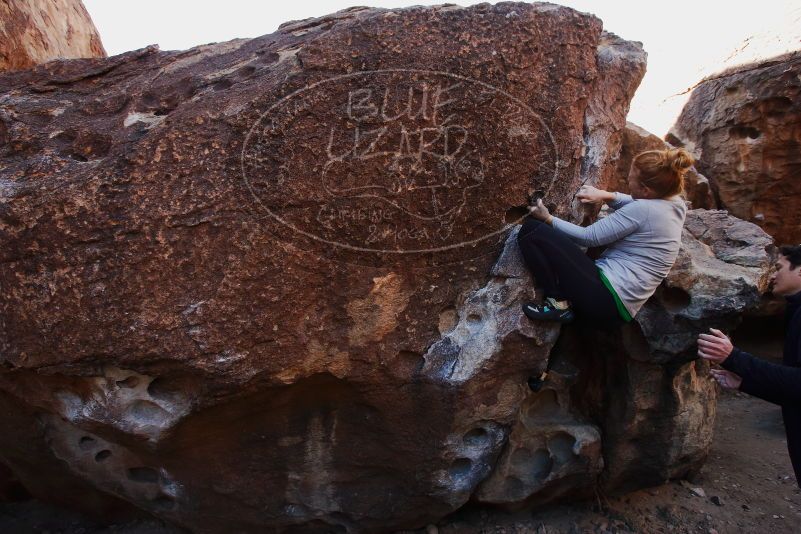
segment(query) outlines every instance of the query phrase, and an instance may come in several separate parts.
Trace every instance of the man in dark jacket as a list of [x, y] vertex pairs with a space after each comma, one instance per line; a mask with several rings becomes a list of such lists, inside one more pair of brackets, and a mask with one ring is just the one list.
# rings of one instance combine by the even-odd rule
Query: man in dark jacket
[[781, 252], [776, 271], [772, 278], [773, 294], [785, 296], [787, 303], [785, 317], [785, 339], [782, 365], [768, 362], [732, 346], [729, 338], [719, 330], [710, 329], [711, 334], [701, 334], [698, 339], [699, 356], [720, 365], [725, 369], [712, 369], [712, 375], [723, 387], [736, 389], [781, 406], [787, 437], [787, 444], [797, 483], [801, 488], [801, 245], [780, 247]]

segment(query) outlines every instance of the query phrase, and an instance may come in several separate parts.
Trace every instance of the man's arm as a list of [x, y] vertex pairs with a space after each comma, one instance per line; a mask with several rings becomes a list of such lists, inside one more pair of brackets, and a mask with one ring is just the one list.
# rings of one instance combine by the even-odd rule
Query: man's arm
[[773, 363], [760, 359], [746, 352], [734, 347], [731, 353], [722, 363], [722, 367], [735, 373], [742, 378], [741, 391], [779, 405], [794, 403], [801, 403], [801, 368], [792, 367]]
[[575, 243], [581, 246], [594, 247], [605, 245], [619, 240], [635, 231], [646, 217], [642, 210], [648, 208], [644, 203], [642, 207], [630, 204], [624, 207], [586, 227], [579, 226], [557, 217], [553, 217], [551, 224], [557, 230], [566, 235]]
[[801, 402], [801, 368], [775, 364], [757, 358], [752, 355], [733, 346], [729, 338], [719, 330], [710, 327], [711, 334], [700, 333], [698, 340], [698, 354], [704, 359], [718, 364], [742, 378], [739, 390], [779, 405], [794, 404]]

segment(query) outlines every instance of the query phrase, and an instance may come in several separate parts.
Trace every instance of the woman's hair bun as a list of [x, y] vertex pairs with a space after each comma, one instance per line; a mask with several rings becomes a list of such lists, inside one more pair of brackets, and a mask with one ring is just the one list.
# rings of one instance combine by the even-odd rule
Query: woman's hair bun
[[665, 165], [669, 167], [677, 173], [682, 173], [694, 164], [694, 159], [684, 148], [675, 148], [673, 149], [669, 149], [665, 151]]
[[683, 189], [685, 171], [694, 164], [694, 159], [689, 152], [682, 148], [667, 148], [643, 151], [636, 155], [632, 162], [632, 167], [639, 171], [637, 175], [640, 182], [654, 191], [657, 198], [666, 198], [680, 193]]

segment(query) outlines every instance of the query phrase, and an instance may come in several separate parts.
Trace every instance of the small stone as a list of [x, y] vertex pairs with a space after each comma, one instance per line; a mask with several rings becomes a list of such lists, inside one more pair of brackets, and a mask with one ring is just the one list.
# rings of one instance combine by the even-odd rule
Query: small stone
[[702, 488], [698, 487], [691, 489], [691, 492], [695, 495], [699, 497], [705, 498], [706, 496], [705, 492]]
[[723, 506], [723, 500], [718, 496], [712, 496], [710, 499], [710, 501], [714, 504], [718, 506]]

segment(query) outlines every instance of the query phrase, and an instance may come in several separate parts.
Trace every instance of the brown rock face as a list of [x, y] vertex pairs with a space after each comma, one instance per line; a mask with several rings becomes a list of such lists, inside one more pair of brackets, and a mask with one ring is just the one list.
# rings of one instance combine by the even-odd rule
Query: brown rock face
[[[638, 43], [631, 43], [623, 40], [613, 34], [604, 33], [598, 48], [598, 66], [601, 74], [597, 90], [590, 99], [585, 119], [585, 155], [581, 172], [582, 183], [601, 187], [614, 181], [616, 170], [612, 163], [617, 159], [621, 151], [630, 99], [621, 95], [633, 95], [645, 73], [646, 55]], [[586, 206], [576, 199], [574, 194], [572, 200], [572, 214], [577, 219], [584, 219], [588, 214]]]
[[666, 138], [669, 142], [689, 148], [698, 159], [697, 168], [709, 178], [721, 206], [737, 217], [757, 223], [780, 243], [797, 243], [801, 241], [801, 212], [798, 208], [801, 197], [801, 183], [798, 179], [801, 160], [801, 52], [729, 70], [704, 80], [696, 87], [677, 121]]
[[106, 53], [96, 29], [81, 0], [6, 0], [0, 4], [0, 71], [25, 69], [54, 59], [83, 58], [94, 58], [105, 57]]
[[[626, 389], [613, 381], [629, 360], [616, 347], [608, 361], [569, 348], [577, 336], [561, 336], [544, 390], [532, 393], [525, 378], [545, 370], [560, 329], [525, 319], [520, 304], [536, 296], [514, 240], [529, 196], [538, 193], [567, 216], [577, 187], [603, 169], [615, 131], [597, 119], [602, 97], [626, 107], [636, 84], [610, 82], [643, 70], [640, 48], [602, 33], [599, 19], [551, 4], [507, 4], [391, 10], [355, 8], [322, 18], [285, 24], [275, 34], [167, 53], [151, 47], [106, 59], [62, 61], [0, 76], [0, 319], [0, 451], [3, 461], [34, 495], [116, 515], [142, 510], [198, 532], [351, 531], [419, 527], [473, 500], [510, 506], [590, 493], [618, 446], [600, 441], [633, 390], [644, 400], [628, 413], [639, 423], [649, 408], [665, 416], [655, 439], [671, 435], [679, 443], [708, 422], [703, 416], [679, 425], [696, 396], [660, 404], [647, 399], [700, 388], [686, 358], [672, 367], [658, 361], [659, 390], [632, 372]], [[619, 468], [615, 479], [638, 486], [683, 464], [682, 456], [664, 454], [635, 472]], [[633, 56], [599, 68], [598, 53]], [[625, 460], [634, 464], [644, 449], [633, 447]], [[610, 434], [623, 441], [629, 426]]]

